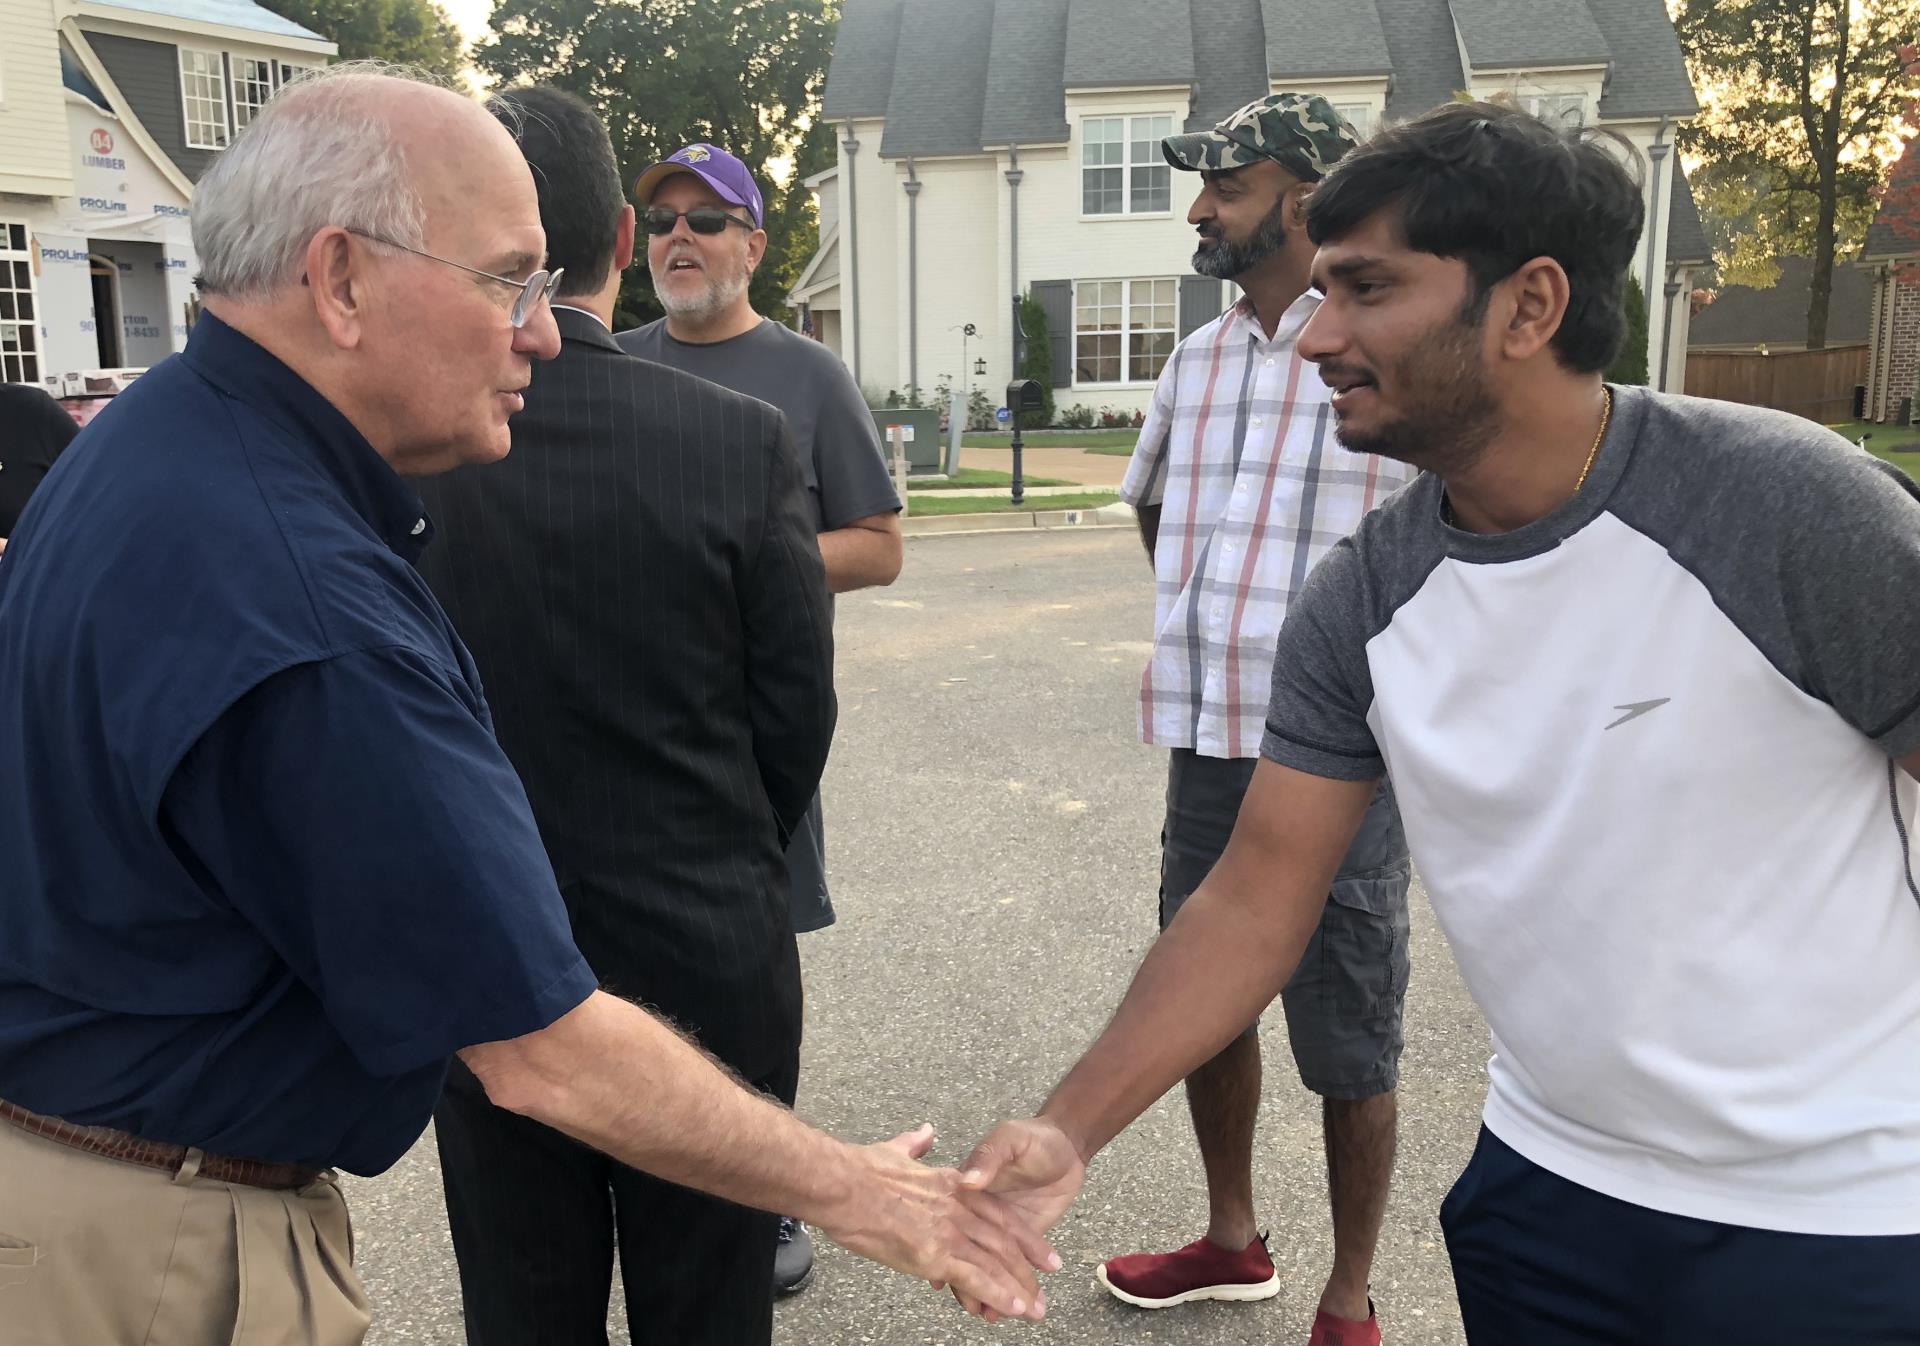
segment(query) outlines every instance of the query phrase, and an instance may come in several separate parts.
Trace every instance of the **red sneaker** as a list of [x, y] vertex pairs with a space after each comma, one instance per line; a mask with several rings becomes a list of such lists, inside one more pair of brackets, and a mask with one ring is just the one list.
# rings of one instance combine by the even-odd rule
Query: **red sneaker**
[[1317, 1313], [1307, 1346], [1381, 1346], [1382, 1339], [1372, 1301], [1369, 1299], [1369, 1317], [1362, 1322], [1337, 1317], [1322, 1311]]
[[1280, 1282], [1267, 1250], [1265, 1236], [1258, 1237], [1237, 1253], [1225, 1250], [1203, 1238], [1174, 1252], [1131, 1254], [1104, 1262], [1096, 1271], [1097, 1281], [1121, 1301], [1143, 1308], [1157, 1309], [1200, 1300], [1252, 1301], [1270, 1298], [1279, 1292]]

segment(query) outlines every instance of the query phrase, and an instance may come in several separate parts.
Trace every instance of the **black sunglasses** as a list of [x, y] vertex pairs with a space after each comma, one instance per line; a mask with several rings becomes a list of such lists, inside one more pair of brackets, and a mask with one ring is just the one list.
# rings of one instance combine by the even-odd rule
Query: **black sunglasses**
[[672, 232], [681, 218], [685, 218], [690, 229], [696, 234], [713, 235], [723, 232], [729, 223], [752, 231], [756, 226], [717, 207], [704, 206], [681, 212], [662, 206], [650, 206], [642, 215], [643, 228], [651, 236], [664, 236]]

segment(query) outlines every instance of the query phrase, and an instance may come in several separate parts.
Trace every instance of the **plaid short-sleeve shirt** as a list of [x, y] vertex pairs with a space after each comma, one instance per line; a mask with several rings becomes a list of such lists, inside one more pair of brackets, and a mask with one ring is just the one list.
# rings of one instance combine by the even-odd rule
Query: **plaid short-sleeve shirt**
[[1180, 343], [1161, 374], [1120, 494], [1129, 504], [1163, 506], [1155, 552], [1156, 608], [1153, 650], [1142, 680], [1140, 727], [1145, 742], [1223, 759], [1259, 755], [1277, 639], [1291, 599], [1324, 553], [1357, 526], [1364, 515], [1416, 475], [1416, 470], [1396, 461], [1348, 452], [1335, 441], [1329, 390], [1295, 348], [1298, 335], [1318, 305], [1317, 296], [1305, 295], [1287, 310], [1270, 340], [1245, 299]]

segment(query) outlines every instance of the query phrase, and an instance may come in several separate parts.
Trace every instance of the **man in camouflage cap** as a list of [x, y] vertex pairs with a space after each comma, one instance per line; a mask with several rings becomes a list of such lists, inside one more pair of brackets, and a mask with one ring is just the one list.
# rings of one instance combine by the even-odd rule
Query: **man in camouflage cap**
[[1163, 155], [1173, 168], [1186, 171], [1228, 171], [1270, 160], [1279, 164], [1301, 182], [1316, 182], [1360, 139], [1352, 126], [1321, 96], [1295, 93], [1274, 93], [1245, 105], [1209, 131], [1170, 137], [1161, 142]]
[[[1154, 638], [1139, 705], [1143, 741], [1171, 750], [1158, 910], [1164, 928], [1213, 871], [1187, 930], [1236, 910], [1253, 920], [1271, 873], [1253, 877], [1244, 858], [1220, 864], [1259, 757], [1280, 624], [1313, 565], [1415, 472], [1400, 462], [1343, 451], [1334, 441], [1329, 390], [1295, 344], [1319, 302], [1308, 286], [1314, 251], [1301, 210], [1315, 183], [1359, 138], [1323, 97], [1283, 92], [1252, 102], [1211, 131], [1164, 140], [1167, 162], [1204, 179], [1188, 218], [1201, 236], [1193, 269], [1238, 284], [1240, 302], [1178, 344], [1161, 372], [1121, 494], [1135, 509], [1157, 581]], [[1282, 994], [1290, 1046], [1304, 1085], [1322, 1097], [1335, 1255], [1308, 1346], [1380, 1346], [1367, 1286], [1393, 1165], [1402, 1007], [1408, 972], [1408, 850], [1392, 794], [1382, 786], [1332, 883], [1316, 932]], [[1185, 1084], [1207, 1179], [1210, 1212], [1205, 1236], [1174, 1252], [1121, 1255], [1100, 1266], [1097, 1278], [1120, 1300], [1151, 1310], [1202, 1299], [1258, 1301], [1281, 1287], [1253, 1206], [1252, 1155], [1262, 1077], [1257, 1023], [1190, 1070]], [[1106, 1135], [1076, 1134], [1076, 1120], [1100, 1111], [1128, 1070], [1150, 1071], [1201, 1048], [1177, 1040], [1191, 1028], [1161, 1016], [1131, 1016], [1132, 994], [1107, 1033], [1036, 1119], [996, 1131], [983, 1152], [999, 1157], [1006, 1191], [1069, 1192], [1083, 1156]], [[1160, 965], [1184, 940], [1179, 925], [1158, 945]], [[1189, 1011], [1207, 998], [1203, 986], [1179, 992]]]

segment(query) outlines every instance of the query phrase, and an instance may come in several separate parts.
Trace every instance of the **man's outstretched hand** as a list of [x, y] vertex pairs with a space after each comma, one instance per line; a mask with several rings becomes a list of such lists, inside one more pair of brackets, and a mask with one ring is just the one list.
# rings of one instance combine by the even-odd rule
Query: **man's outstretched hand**
[[847, 1201], [845, 1215], [819, 1224], [823, 1233], [851, 1251], [954, 1292], [977, 1313], [1039, 1320], [1046, 1307], [1034, 1269], [1057, 1270], [1061, 1261], [1017, 1203], [984, 1190], [986, 1183], [966, 1184], [958, 1170], [932, 1168], [917, 1162], [933, 1145], [933, 1128], [927, 1125], [886, 1142], [861, 1148], [863, 1184]]
[[[1059, 1125], [1041, 1118], [1002, 1122], [981, 1141], [961, 1166], [964, 1188], [998, 1197], [1036, 1235], [1045, 1234], [1060, 1218], [1079, 1191], [1084, 1180], [1085, 1162], [1078, 1150]], [[993, 1322], [1006, 1315], [956, 1282], [952, 1287], [956, 1298], [969, 1313]]]

